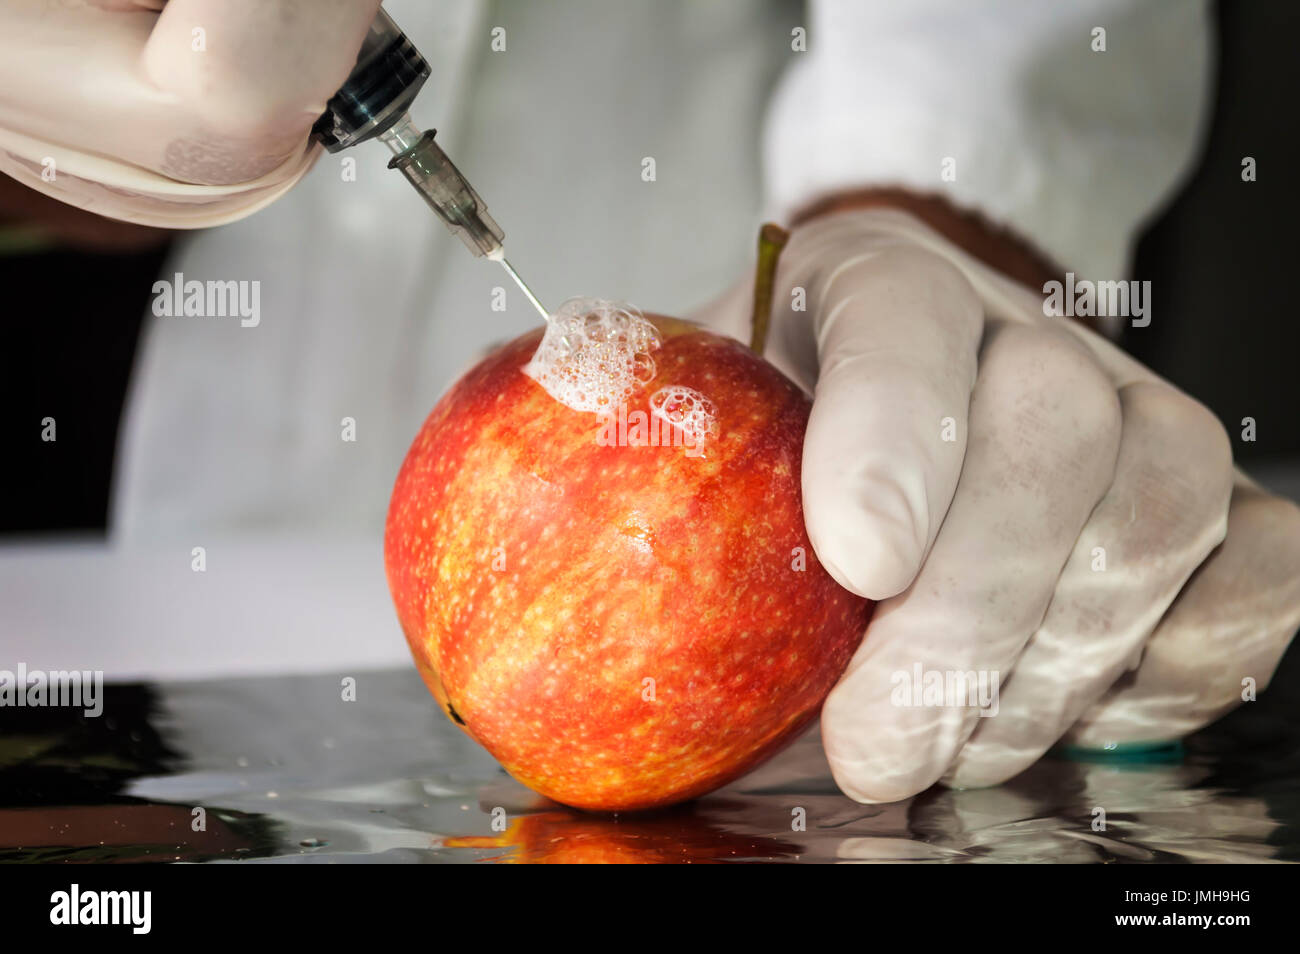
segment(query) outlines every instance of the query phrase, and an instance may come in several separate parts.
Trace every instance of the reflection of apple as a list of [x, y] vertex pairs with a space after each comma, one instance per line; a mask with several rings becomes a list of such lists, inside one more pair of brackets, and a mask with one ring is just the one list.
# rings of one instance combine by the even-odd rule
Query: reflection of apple
[[525, 335], [477, 365], [439, 402], [417, 436], [395, 482], [384, 545], [389, 584], [418, 667], [443, 709], [524, 784], [558, 801], [591, 810], [634, 810], [683, 801], [719, 787], [777, 751], [814, 717], [864, 633], [872, 604], [841, 589], [816, 561], [805, 532], [800, 493], [801, 450], [811, 402], [776, 369], [739, 344], [675, 319], [653, 318], [662, 340], [654, 380], [628, 399], [644, 408], [663, 388], [695, 390], [712, 402], [716, 426], [701, 446], [611, 446], [598, 415], [571, 410], [521, 371], [538, 346], [540, 331]]
[[447, 837], [441, 846], [454, 849], [499, 849], [503, 850], [482, 860], [522, 864], [626, 864], [719, 863], [761, 860], [794, 860], [806, 847], [791, 840], [731, 830], [714, 813], [700, 816], [691, 806], [624, 818], [588, 815], [555, 810], [512, 817], [507, 829], [498, 835]]

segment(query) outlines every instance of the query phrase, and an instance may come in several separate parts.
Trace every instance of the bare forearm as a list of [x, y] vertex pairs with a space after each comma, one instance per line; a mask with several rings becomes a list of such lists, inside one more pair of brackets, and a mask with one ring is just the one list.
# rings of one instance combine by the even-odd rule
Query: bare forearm
[[923, 194], [895, 188], [867, 188], [826, 196], [804, 207], [793, 217], [795, 225], [835, 212], [876, 207], [896, 208], [910, 213], [976, 258], [1005, 275], [1030, 287], [1039, 288], [1046, 282], [1060, 279], [1065, 270], [1035, 248], [1027, 239], [991, 222], [979, 213], [958, 208], [941, 196]]

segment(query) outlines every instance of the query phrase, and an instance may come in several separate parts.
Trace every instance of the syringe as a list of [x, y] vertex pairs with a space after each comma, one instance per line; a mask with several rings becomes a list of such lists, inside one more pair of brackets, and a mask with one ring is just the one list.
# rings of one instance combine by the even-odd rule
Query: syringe
[[372, 23], [348, 79], [328, 103], [325, 111], [313, 127], [313, 137], [333, 153], [377, 137], [395, 153], [388, 166], [400, 170], [448, 227], [477, 257], [486, 257], [500, 263], [545, 320], [551, 316], [504, 256], [504, 232], [488, 213], [485, 203], [434, 140], [434, 129], [421, 134], [408, 115], [409, 107], [430, 73], [429, 65], [382, 8]]

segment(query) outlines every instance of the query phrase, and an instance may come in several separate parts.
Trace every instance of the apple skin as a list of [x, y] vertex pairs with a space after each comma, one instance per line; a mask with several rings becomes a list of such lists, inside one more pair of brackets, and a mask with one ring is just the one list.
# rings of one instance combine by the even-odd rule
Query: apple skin
[[675, 319], [647, 315], [661, 333], [655, 380], [628, 400], [629, 409], [646, 408], [650, 391], [675, 384], [695, 388], [715, 404], [717, 431], [696, 457], [679, 446], [601, 446], [598, 416], [563, 406], [522, 371], [540, 342], [540, 328], [502, 347], [464, 375], [433, 409], [409, 450], [392, 493], [385, 537], [386, 572], [399, 620], [422, 676], [442, 708], [524, 785], [563, 804], [597, 812], [656, 808], [700, 796], [740, 776], [790, 742], [814, 718], [864, 634], [874, 604], [841, 588], [818, 563], [804, 528], [800, 479], [802, 444], [812, 402], [788, 378], [739, 343]]

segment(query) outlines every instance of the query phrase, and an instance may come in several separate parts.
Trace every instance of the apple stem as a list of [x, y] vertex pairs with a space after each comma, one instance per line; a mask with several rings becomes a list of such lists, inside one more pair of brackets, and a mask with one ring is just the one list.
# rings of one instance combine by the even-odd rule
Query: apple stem
[[765, 347], [770, 321], [777, 263], [783, 249], [789, 238], [789, 232], [774, 223], [765, 223], [760, 230], [758, 244], [758, 260], [755, 272], [754, 294], [751, 318], [751, 350], [761, 356]]

